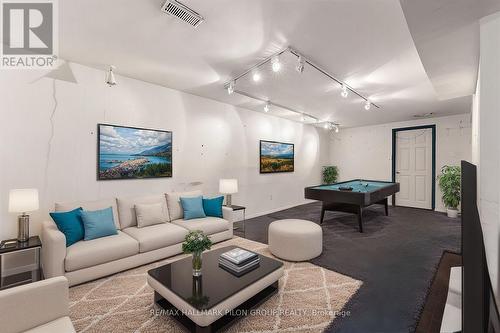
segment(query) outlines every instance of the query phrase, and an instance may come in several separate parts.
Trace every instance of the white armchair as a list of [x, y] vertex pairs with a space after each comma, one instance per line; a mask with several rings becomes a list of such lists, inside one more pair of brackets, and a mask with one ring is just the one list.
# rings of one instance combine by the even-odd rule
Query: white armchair
[[69, 317], [69, 301], [68, 282], [66, 278], [61, 276], [24, 285], [0, 291], [0, 315], [1, 331], [5, 333], [17, 333], [21, 332], [38, 333], [70, 333], [75, 332], [74, 328]]

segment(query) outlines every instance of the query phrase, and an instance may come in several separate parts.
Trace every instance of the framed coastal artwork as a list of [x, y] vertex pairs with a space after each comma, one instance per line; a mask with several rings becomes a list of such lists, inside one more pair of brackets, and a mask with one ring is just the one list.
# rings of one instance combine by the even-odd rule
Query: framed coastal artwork
[[167, 177], [172, 177], [172, 132], [161, 130], [129, 127], [106, 124], [98, 124], [97, 169], [97, 180], [132, 179], [152, 178]]
[[269, 173], [290, 172], [294, 172], [294, 144], [271, 141], [260, 140], [260, 173]]

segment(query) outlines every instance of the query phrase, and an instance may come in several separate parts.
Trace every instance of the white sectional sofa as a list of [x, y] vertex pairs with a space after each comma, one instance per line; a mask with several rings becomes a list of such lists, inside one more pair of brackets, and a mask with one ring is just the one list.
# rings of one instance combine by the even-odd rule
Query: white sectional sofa
[[[70, 286], [78, 284], [178, 254], [182, 252], [182, 243], [189, 230], [201, 230], [210, 237], [214, 243], [223, 241], [233, 237], [233, 223], [232, 210], [223, 206], [223, 218], [210, 217], [187, 220], [183, 220], [183, 211], [178, 198], [201, 195], [201, 191], [190, 192], [178, 192], [130, 198], [119, 198], [95, 201], [64, 203], [56, 203], [55, 211], [67, 211], [80, 207], [87, 210], [94, 210], [112, 207], [115, 223], [118, 231], [117, 235], [110, 236], [87, 241], [80, 241], [68, 247], [63, 233], [59, 231], [56, 225], [52, 220], [44, 222], [42, 226], [42, 264], [45, 277], [65, 276], [68, 280]], [[134, 208], [136, 204], [151, 204], [163, 203], [168, 214], [168, 222], [161, 223], [139, 228]]]
[[69, 317], [69, 307], [68, 282], [65, 277], [56, 277], [0, 291], [0, 331], [4, 333], [56, 333], [60, 332], [69, 333], [76, 332]]

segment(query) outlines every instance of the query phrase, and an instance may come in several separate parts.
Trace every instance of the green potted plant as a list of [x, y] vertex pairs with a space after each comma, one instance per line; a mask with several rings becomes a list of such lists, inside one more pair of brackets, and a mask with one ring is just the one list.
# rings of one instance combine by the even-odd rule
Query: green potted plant
[[439, 184], [442, 194], [442, 198], [443, 202], [447, 209], [447, 213], [448, 217], [452, 217], [456, 218], [458, 215], [458, 207], [460, 203], [461, 195], [461, 170], [459, 166], [450, 166], [444, 165], [441, 170], [441, 173], [438, 177]]
[[338, 179], [339, 171], [337, 166], [324, 166], [322, 172], [322, 181], [324, 185], [336, 183]]
[[212, 241], [200, 230], [195, 230], [197, 231], [192, 231], [187, 234], [184, 241], [182, 245], [182, 249], [184, 253], [188, 254], [192, 254], [193, 276], [200, 276], [202, 267], [202, 255], [203, 251], [210, 249], [212, 245]]

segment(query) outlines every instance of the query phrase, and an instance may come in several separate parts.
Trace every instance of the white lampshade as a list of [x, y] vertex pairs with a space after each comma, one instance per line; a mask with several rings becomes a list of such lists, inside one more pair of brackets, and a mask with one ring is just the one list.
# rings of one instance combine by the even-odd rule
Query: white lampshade
[[223, 194], [233, 194], [238, 192], [238, 183], [237, 179], [220, 179], [219, 186], [219, 192]]
[[37, 189], [14, 189], [10, 190], [9, 197], [9, 204], [8, 211], [14, 213], [23, 213], [38, 210], [39, 208], [39, 198]]

